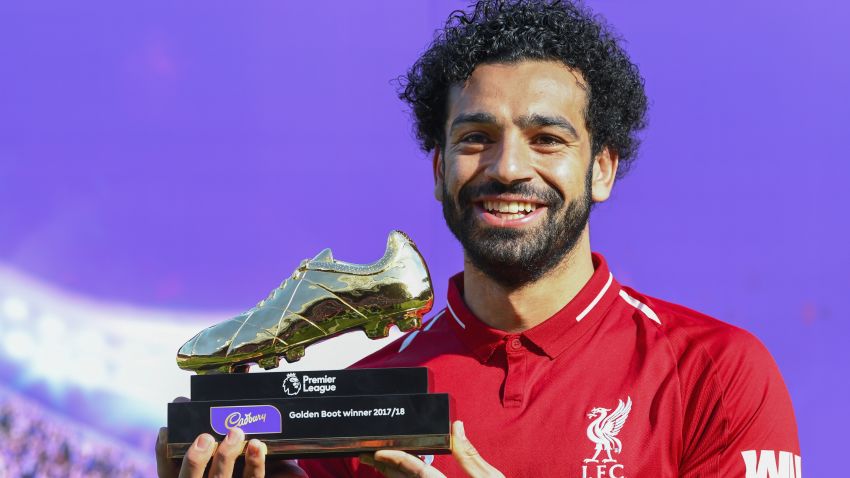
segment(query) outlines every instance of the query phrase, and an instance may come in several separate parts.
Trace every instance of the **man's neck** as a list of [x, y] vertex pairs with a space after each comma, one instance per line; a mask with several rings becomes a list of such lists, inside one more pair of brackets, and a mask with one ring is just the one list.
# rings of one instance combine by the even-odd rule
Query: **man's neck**
[[466, 260], [464, 272], [464, 300], [468, 308], [482, 321], [493, 328], [513, 333], [518, 333], [533, 327], [551, 317], [574, 298], [594, 273], [587, 228], [574, 248], [562, 262], [537, 281], [517, 289], [507, 288], [494, 281]]

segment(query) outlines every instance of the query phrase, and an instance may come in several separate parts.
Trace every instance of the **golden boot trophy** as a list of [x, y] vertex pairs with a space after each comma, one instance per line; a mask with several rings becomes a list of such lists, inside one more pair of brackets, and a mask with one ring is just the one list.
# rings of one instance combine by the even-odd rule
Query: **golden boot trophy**
[[383, 449], [400, 449], [418, 453], [449, 453], [451, 449], [450, 425], [451, 403], [448, 394], [429, 393], [430, 376], [426, 368], [360, 369], [325, 371], [257, 373], [227, 373], [245, 370], [254, 362], [267, 370], [279, 366], [281, 356], [291, 363], [302, 358], [308, 345], [345, 332], [361, 329], [372, 339], [386, 337], [393, 323], [404, 332], [421, 327], [423, 316], [433, 307], [433, 289], [426, 264], [410, 237], [399, 231], [391, 231], [384, 256], [371, 264], [361, 265], [335, 260], [329, 248], [302, 262], [292, 275], [255, 307], [235, 317], [205, 329], [183, 345], [176, 356], [179, 367], [198, 373], [191, 380], [191, 401], [168, 404], [168, 454], [180, 459], [199, 433], [209, 433], [221, 437], [235, 426], [266, 443], [269, 454], [287, 457], [346, 456]]
[[289, 362], [297, 361], [304, 355], [306, 346], [351, 329], [362, 328], [369, 338], [387, 337], [391, 325], [396, 324], [403, 332], [420, 327], [422, 318], [433, 306], [433, 290], [425, 262], [412, 241], [402, 232], [394, 231], [389, 234], [385, 256], [371, 264], [361, 265], [334, 260], [330, 249], [325, 249], [312, 259], [305, 259], [292, 275], [255, 307], [231, 319], [203, 330], [180, 348], [177, 357], [179, 367], [202, 374], [210, 372], [230, 372], [245, 364], [256, 363], [266, 369], [277, 368], [281, 355]]

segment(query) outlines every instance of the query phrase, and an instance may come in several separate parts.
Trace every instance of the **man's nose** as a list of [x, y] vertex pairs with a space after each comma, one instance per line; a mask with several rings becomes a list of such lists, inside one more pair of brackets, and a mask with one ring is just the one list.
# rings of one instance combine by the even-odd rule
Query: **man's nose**
[[492, 155], [488, 160], [488, 164], [485, 170], [485, 174], [488, 178], [507, 185], [530, 180], [532, 177], [533, 169], [531, 165], [531, 158], [525, 141], [518, 137], [506, 135], [499, 143], [497, 148], [492, 149]]

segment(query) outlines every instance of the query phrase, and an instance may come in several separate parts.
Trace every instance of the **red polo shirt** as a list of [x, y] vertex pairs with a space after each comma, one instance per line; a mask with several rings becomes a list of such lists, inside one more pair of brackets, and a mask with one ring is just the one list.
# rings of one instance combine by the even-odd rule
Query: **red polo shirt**
[[[451, 279], [447, 307], [434, 316], [421, 330], [410, 333], [356, 364], [355, 368], [425, 366], [433, 371], [434, 391], [450, 393], [455, 398], [457, 417], [465, 422], [466, 433], [484, 459], [509, 477], [651, 478], [680, 477], [800, 478], [800, 452], [791, 402], [776, 365], [762, 344], [747, 332], [688, 309], [643, 295], [616, 282], [602, 257], [594, 254], [595, 273], [574, 299], [548, 320], [518, 335], [489, 328], [469, 311], [463, 300], [463, 282], [460, 274]], [[301, 461], [310, 478], [381, 476], [354, 458]], [[465, 476], [450, 455], [433, 457], [433, 465], [449, 477]]]

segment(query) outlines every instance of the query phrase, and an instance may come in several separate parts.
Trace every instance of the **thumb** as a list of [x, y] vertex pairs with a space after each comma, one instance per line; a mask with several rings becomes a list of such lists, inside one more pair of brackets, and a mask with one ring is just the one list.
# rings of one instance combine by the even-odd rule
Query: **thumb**
[[489, 464], [484, 460], [466, 436], [464, 426], [462, 421], [455, 421], [452, 425], [452, 430], [453, 446], [452, 453], [454, 458], [461, 467], [470, 477], [477, 478], [504, 478], [504, 475]]

